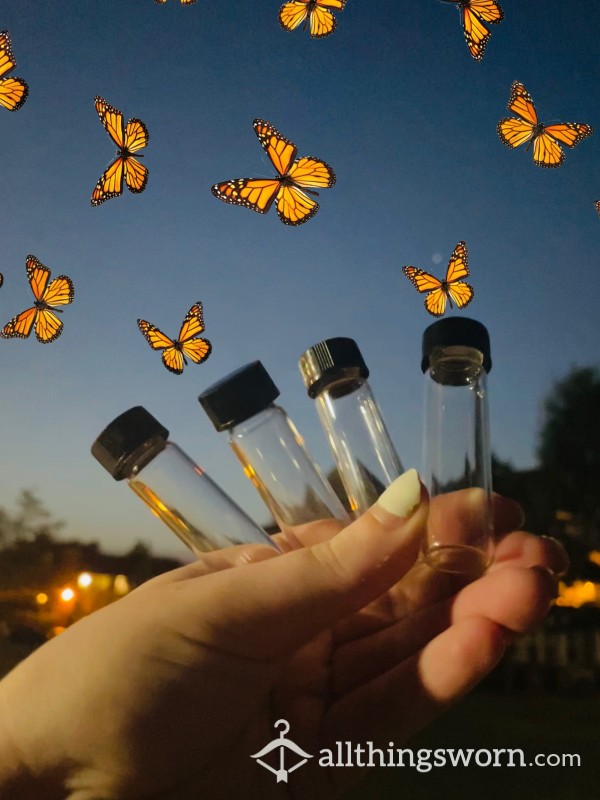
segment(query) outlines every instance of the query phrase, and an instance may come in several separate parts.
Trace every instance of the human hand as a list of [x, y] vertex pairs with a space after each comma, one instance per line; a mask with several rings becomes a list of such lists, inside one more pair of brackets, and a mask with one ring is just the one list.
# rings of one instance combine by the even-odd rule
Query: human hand
[[[21, 800], [143, 800], [186, 800], [232, 798], [281, 798], [285, 790], [250, 757], [277, 735], [272, 724], [282, 717], [291, 724], [291, 738], [311, 755], [341, 739], [384, 746], [392, 739], [399, 744], [471, 689], [498, 662], [510, 637], [533, 627], [546, 613], [555, 587], [549, 573], [535, 566], [562, 570], [562, 556], [550, 541], [518, 532], [507, 535], [498, 545], [495, 564], [483, 577], [457, 590], [455, 577], [434, 573], [417, 559], [427, 519], [427, 501], [412, 470], [396, 481], [372, 509], [341, 532], [323, 522], [296, 533], [303, 547], [281, 555], [264, 546], [238, 547], [206, 554], [195, 563], [153, 579], [121, 600], [85, 618], [33, 654], [0, 683], [0, 795]], [[359, 771], [318, 768], [316, 756], [291, 777], [293, 795], [318, 800], [339, 796]], [[506, 534], [520, 524], [520, 509], [511, 501], [495, 497], [494, 514], [497, 534]]]

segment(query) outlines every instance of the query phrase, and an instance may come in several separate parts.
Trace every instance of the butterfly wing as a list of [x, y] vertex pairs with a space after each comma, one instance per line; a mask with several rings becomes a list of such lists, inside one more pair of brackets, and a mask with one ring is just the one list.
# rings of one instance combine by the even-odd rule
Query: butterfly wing
[[402, 270], [404, 273], [414, 285], [418, 292], [426, 292], [438, 289], [442, 286], [442, 282], [439, 279], [423, 270], [410, 266], [405, 266]]
[[196, 337], [205, 330], [202, 303], [197, 301], [190, 309], [186, 315], [180, 330], [179, 337], [179, 341], [182, 346], [183, 354], [196, 363], [200, 363], [206, 360], [210, 354], [212, 349], [212, 345], [208, 340]]
[[424, 302], [427, 311], [435, 316], [440, 316], [444, 313], [447, 299], [440, 280], [423, 270], [410, 266], [405, 266], [402, 271], [420, 293], [429, 292]]
[[268, 212], [282, 184], [279, 179], [253, 179], [245, 178], [226, 181], [214, 185], [210, 188], [214, 196], [226, 203], [243, 206], [259, 213], [264, 214]]
[[518, 115], [533, 126], [538, 125], [538, 116], [531, 96], [521, 82], [514, 81], [511, 87], [511, 92], [509, 97], [508, 110]]
[[291, 165], [288, 174], [295, 184], [307, 188], [330, 188], [336, 183], [336, 176], [332, 168], [325, 162], [311, 156], [298, 159]]
[[573, 147], [585, 138], [593, 133], [591, 126], [581, 123], [561, 123], [544, 127], [542, 131], [535, 139], [533, 159], [536, 165], [548, 168], [555, 168], [561, 165], [564, 160], [565, 156], [558, 142], [562, 143], [569, 147]]
[[[447, 292], [458, 308], [462, 308], [470, 303], [474, 295], [473, 287], [459, 279], [469, 276], [468, 261], [468, 251], [466, 242], [462, 241], [457, 244], [450, 259], [447, 270], [446, 277]], [[437, 300], [437, 306], [441, 302]], [[444, 300], [444, 311], [445, 309], [445, 298]]]
[[99, 96], [95, 96], [95, 107], [101, 121], [106, 130], [113, 141], [121, 150], [125, 144], [125, 127], [123, 115], [121, 111], [109, 104], [106, 100]]
[[203, 317], [203, 310], [202, 303], [198, 301], [188, 311], [180, 329], [178, 341], [182, 343], [202, 333], [205, 329]]
[[63, 323], [55, 313], [48, 309], [43, 309], [38, 311], [37, 319], [35, 321], [35, 331], [37, 340], [42, 343], [50, 343], [59, 337], [62, 332], [63, 327]]
[[599, 216], [600, 216], [600, 199], [599, 201], [595, 201], [595, 207]]
[[277, 197], [277, 211], [279, 217], [284, 224], [295, 226], [303, 223], [315, 215], [320, 205], [298, 187], [313, 189], [318, 188], [329, 188], [334, 185], [336, 178], [334, 171], [327, 163], [313, 157], [302, 157], [294, 162], [289, 169], [288, 175], [297, 185], [290, 186], [286, 185], [282, 186]]
[[291, 2], [284, 3], [279, 10], [279, 21], [282, 28], [287, 31], [292, 31], [305, 21], [308, 16], [308, 0], [295, 0]]
[[548, 135], [547, 130], [543, 129], [541, 133], [536, 136], [534, 141], [533, 160], [536, 165], [547, 168], [557, 168], [564, 162], [565, 155], [561, 148], [555, 139]]
[[149, 172], [147, 168], [143, 165], [134, 157], [129, 157], [123, 160], [123, 169], [125, 181], [128, 189], [133, 193], [139, 193], [143, 192], [147, 184]]
[[0, 105], [11, 111], [15, 111], [22, 107], [28, 96], [29, 89], [27, 84], [23, 79], [16, 77], [3, 77], [16, 66], [10, 36], [6, 29], [0, 33]]
[[29, 91], [27, 83], [23, 79], [15, 77], [0, 79], [0, 105], [11, 111], [17, 111], [23, 106], [28, 96]]
[[497, 131], [501, 140], [506, 146], [514, 148], [528, 141], [533, 137], [535, 127], [538, 123], [537, 113], [531, 96], [521, 82], [515, 81], [512, 85], [508, 105], [508, 110], [518, 115], [521, 119], [509, 118], [504, 118], [497, 124]]
[[532, 124], [524, 120], [513, 118], [504, 118], [497, 123], [497, 132], [501, 141], [508, 147], [514, 148], [530, 140], [533, 136], [534, 128]]
[[[109, 199], [120, 196], [123, 190], [123, 183], [125, 167], [125, 159], [119, 155], [109, 166], [101, 176], [96, 185], [92, 194], [91, 201], [92, 206], [97, 206]], [[135, 161], [135, 159], [127, 159], [131, 161]]]
[[140, 120], [136, 118], [132, 118], [128, 122], [125, 128], [124, 139], [124, 146], [129, 152], [133, 153], [146, 146], [149, 140], [149, 133], [144, 123]]
[[474, 296], [474, 290], [470, 285], [462, 281], [458, 281], [448, 285], [447, 291], [451, 298], [458, 308], [463, 308], [470, 303]]
[[484, 52], [491, 35], [476, 14], [472, 11], [470, 6], [464, 6], [462, 9], [462, 22], [465, 39], [470, 53], [474, 59], [479, 61], [483, 59]]
[[168, 370], [177, 374], [183, 373], [184, 362], [181, 352], [177, 350], [173, 341], [155, 326], [145, 320], [138, 319], [137, 323], [140, 330], [153, 350], [162, 350], [162, 359], [163, 363]]
[[482, 20], [488, 23], [496, 24], [502, 21], [504, 17], [503, 10], [495, 0], [470, 0], [469, 6], [473, 13], [477, 15]]
[[312, 8], [310, 15], [310, 36], [313, 38], [323, 38], [329, 36], [334, 32], [337, 23], [333, 14], [326, 8], [321, 7], [324, 4], [319, 4]]
[[31, 307], [12, 318], [2, 329], [2, 336], [6, 338], [25, 338], [29, 337], [38, 313], [36, 307]]
[[297, 147], [288, 139], [269, 123], [260, 119], [256, 119], [253, 123], [254, 130], [263, 148], [266, 152], [279, 175], [283, 176], [288, 172], [297, 154]]
[[302, 224], [315, 215], [319, 208], [319, 204], [295, 186], [282, 186], [277, 197], [277, 212], [280, 219], [285, 225], [296, 226]]
[[447, 302], [447, 290], [441, 287], [430, 292], [425, 299], [424, 304], [427, 311], [434, 316], [439, 317], [445, 313]]
[[573, 147], [585, 138], [593, 133], [593, 128], [587, 124], [581, 123], [563, 123], [545, 126], [545, 133], [558, 140], [569, 147]]
[[449, 283], [457, 281], [469, 275], [468, 262], [468, 251], [466, 242], [462, 241], [458, 243], [453, 252], [448, 265], [446, 277], [446, 282]]

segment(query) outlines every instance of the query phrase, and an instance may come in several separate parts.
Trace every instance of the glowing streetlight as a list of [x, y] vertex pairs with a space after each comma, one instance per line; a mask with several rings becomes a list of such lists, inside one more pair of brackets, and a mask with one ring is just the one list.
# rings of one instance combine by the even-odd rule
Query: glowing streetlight
[[63, 589], [60, 595], [61, 600], [64, 602], [70, 602], [75, 598], [75, 593], [73, 589], [69, 587]]
[[79, 588], [87, 588], [92, 584], [93, 580], [92, 576], [88, 572], [83, 572], [78, 575], [77, 581]]
[[45, 592], [41, 592], [36, 595], [36, 601], [39, 605], [43, 605], [47, 603], [49, 599], [48, 595]]

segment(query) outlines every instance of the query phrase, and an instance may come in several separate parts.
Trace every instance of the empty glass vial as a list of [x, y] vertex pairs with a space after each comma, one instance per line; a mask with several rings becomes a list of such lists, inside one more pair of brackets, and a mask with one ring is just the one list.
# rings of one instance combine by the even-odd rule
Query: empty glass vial
[[313, 521], [334, 518], [347, 523], [349, 518], [341, 502], [307, 451], [302, 438], [284, 410], [273, 402], [279, 395], [279, 390], [260, 361], [255, 361], [233, 372], [209, 388], [199, 396], [199, 402], [218, 431], [227, 431], [230, 446], [242, 465], [245, 473], [257, 490], [282, 531]]
[[353, 514], [357, 516], [365, 512], [393, 480], [404, 471], [368, 382], [369, 370], [355, 341], [349, 338], [337, 337], [322, 341], [305, 351], [299, 362], [300, 371], [309, 396], [315, 400], [318, 414], [331, 449]]
[[487, 373], [491, 370], [490, 342], [487, 329], [480, 323], [469, 318], [451, 317], [435, 322], [424, 331], [422, 342], [422, 369], [425, 374], [425, 408], [422, 479], [429, 491], [431, 500], [424, 557], [430, 565], [442, 571], [460, 573], [469, 577], [478, 577], [491, 562], [493, 551], [493, 523], [491, 509], [491, 461], [486, 382]]
[[116, 481], [126, 479], [130, 487], [171, 530], [196, 554], [238, 544], [263, 543], [279, 549], [266, 533], [193, 461], [174, 443], [168, 440], [169, 432], [144, 407], [138, 406], [130, 409], [113, 420], [92, 444], [92, 454]]

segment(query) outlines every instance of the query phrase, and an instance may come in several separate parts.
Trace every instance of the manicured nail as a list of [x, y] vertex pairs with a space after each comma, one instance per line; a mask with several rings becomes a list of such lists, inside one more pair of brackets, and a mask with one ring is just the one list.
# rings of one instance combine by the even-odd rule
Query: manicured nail
[[418, 472], [413, 468], [406, 471], [392, 482], [379, 498], [375, 506], [399, 518], [407, 518], [414, 512], [419, 505], [421, 500], [421, 487]]

